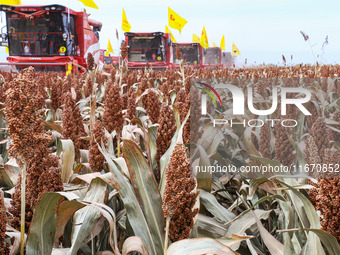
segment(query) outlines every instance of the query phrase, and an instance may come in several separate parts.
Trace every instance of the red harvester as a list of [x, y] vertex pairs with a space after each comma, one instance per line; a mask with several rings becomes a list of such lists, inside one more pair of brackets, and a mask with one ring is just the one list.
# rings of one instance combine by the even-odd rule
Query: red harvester
[[203, 52], [203, 63], [202, 67], [205, 68], [215, 68], [217, 67], [222, 68], [223, 66], [221, 61], [222, 59], [222, 50], [218, 47], [209, 47], [208, 49], [204, 49]]
[[173, 61], [174, 59], [172, 66], [174, 68], [179, 68], [179, 59], [177, 59], [177, 56], [176, 49], [179, 48], [182, 55], [181, 59], [182, 58], [186, 67], [195, 68], [200, 68], [202, 65], [203, 48], [202, 47], [199, 43], [172, 43], [173, 53]]
[[86, 68], [87, 64], [86, 59], [89, 52], [93, 55], [96, 63], [98, 63], [100, 54], [99, 35], [102, 26], [101, 22], [95, 21], [88, 18], [89, 14], [85, 12], [76, 12], [64, 6], [53, 4], [55, 5], [33, 6], [16, 6], [0, 5], [0, 10], [6, 13], [7, 32], [1, 34], [3, 46], [8, 42], [9, 52], [8, 63], [1, 63], [1, 65], [15, 65], [19, 70], [28, 66], [34, 66], [37, 71], [65, 71], [69, 65], [74, 63]]
[[154, 69], [162, 70], [171, 68], [171, 64], [170, 59], [172, 55], [172, 50], [170, 36], [168, 33], [158, 32], [126, 32], [125, 35], [125, 40], [127, 44], [128, 48], [127, 60], [129, 69], [137, 69], [144, 68], [150, 66]]

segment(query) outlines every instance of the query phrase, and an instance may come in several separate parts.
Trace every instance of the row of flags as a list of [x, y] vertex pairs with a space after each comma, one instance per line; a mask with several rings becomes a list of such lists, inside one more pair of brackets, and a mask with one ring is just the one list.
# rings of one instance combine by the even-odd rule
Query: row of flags
[[[201, 46], [206, 49], [210, 47], [209, 46], [207, 34], [204, 25], [203, 28], [201, 38], [195, 34], [193, 34], [192, 42], [196, 43], [200, 43]], [[220, 50], [225, 50], [225, 38], [223, 34], [220, 44], [220, 46], [217, 46], [213, 41], [213, 47], [218, 47], [222, 49]], [[238, 49], [235, 44], [234, 42], [232, 45], [232, 55], [234, 56], [241, 55], [240, 51]]]
[[[179, 31], [180, 35], [183, 28], [188, 22], [169, 7], [168, 8], [168, 23], [169, 27], [165, 25], [165, 33], [169, 33], [172, 41], [177, 42], [174, 37], [169, 28], [170, 27]], [[193, 34], [192, 42], [196, 43], [200, 43], [201, 46], [206, 49], [209, 48], [208, 37], [204, 25], [203, 27], [201, 37], [200, 37], [195, 34]], [[123, 8], [122, 15], [122, 25], [121, 29], [126, 32], [130, 32], [131, 28], [131, 26], [127, 19], [126, 14], [124, 9]], [[238, 49], [234, 43], [232, 45], [232, 56], [241, 55], [240, 51]], [[220, 45], [221, 50], [225, 50], [225, 38], [223, 34]], [[108, 51], [113, 53], [112, 47], [109, 39], [108, 46]], [[213, 47], [219, 47], [214, 43], [213, 43]]]

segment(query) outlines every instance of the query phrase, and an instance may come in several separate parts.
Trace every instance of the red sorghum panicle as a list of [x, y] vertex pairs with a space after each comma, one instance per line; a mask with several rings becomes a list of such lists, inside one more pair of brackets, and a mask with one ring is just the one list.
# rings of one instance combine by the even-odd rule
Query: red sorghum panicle
[[125, 117], [130, 120], [132, 120], [136, 115], [136, 94], [132, 88], [131, 87], [128, 97], [127, 110], [126, 115]]
[[185, 102], [186, 100], [186, 94], [184, 89], [182, 88], [181, 88], [176, 95], [176, 100], [175, 105], [179, 111], [181, 122], [184, 120], [188, 112], [187, 106]]
[[122, 107], [121, 105], [122, 109], [127, 109], [128, 103], [128, 97], [129, 97], [128, 93], [123, 93], [123, 95], [121, 97]]
[[93, 91], [93, 82], [91, 74], [86, 77], [84, 92], [85, 94], [85, 98], [86, 97], [92, 96], [91, 95]]
[[[340, 220], [339, 216], [340, 200], [340, 180], [336, 176], [332, 178], [324, 178], [318, 179], [318, 182], [315, 188], [311, 190], [309, 195], [312, 202], [316, 209], [321, 213], [322, 217], [320, 217], [321, 224], [323, 230], [333, 235], [338, 241], [340, 244]], [[336, 160], [340, 160], [339, 158]]]
[[190, 165], [190, 161], [186, 155], [186, 149], [183, 143], [177, 143], [171, 156], [170, 161], [165, 171], [166, 176], [166, 180], [163, 203], [162, 206], [165, 218], [170, 217], [169, 236], [170, 240], [173, 242], [183, 239], [189, 238], [194, 222], [194, 218], [198, 212], [198, 208], [194, 209], [194, 206], [198, 197], [198, 192], [195, 191], [196, 185], [196, 180], [191, 176]]
[[124, 121], [124, 119], [122, 113], [122, 103], [119, 88], [116, 84], [110, 83], [108, 83], [106, 88], [105, 91], [104, 106], [103, 123], [104, 127], [111, 133], [115, 130], [117, 132], [117, 136], [119, 137], [123, 127]]
[[[328, 232], [337, 238], [337, 239], [340, 244], [340, 222], [338, 213], [340, 206], [340, 181], [335, 175], [335, 173], [318, 173], [316, 177], [324, 177], [322, 178], [318, 178], [318, 183], [314, 184], [315, 188], [311, 190], [309, 194], [312, 202], [316, 209], [319, 210], [322, 216], [320, 218], [322, 229]], [[328, 128], [327, 128], [324, 117], [319, 117], [313, 126], [307, 138], [306, 147], [306, 151], [307, 162], [317, 164], [334, 165], [340, 163], [340, 152], [331, 148], [330, 137]]]
[[139, 88], [140, 95], [143, 94], [148, 87], [147, 78], [142, 78], [141, 81]]
[[63, 115], [62, 123], [63, 125], [63, 134], [62, 134], [64, 139], [70, 139], [73, 141], [76, 153], [79, 153], [79, 149], [88, 149], [88, 142], [80, 138], [87, 136], [84, 126], [80, 110], [74, 99], [72, 97], [71, 93], [67, 93], [64, 98]]
[[87, 56], [87, 69], [88, 71], [92, 71], [94, 69], [95, 65], [95, 63], [93, 55], [89, 52]]
[[121, 50], [120, 48], [121, 52], [120, 53], [122, 61], [123, 59], [124, 61], [127, 56], [128, 50], [128, 49], [126, 41], [125, 40], [121, 46]]
[[[27, 169], [26, 190], [26, 213], [25, 218], [26, 224], [25, 225], [26, 232], [28, 231], [33, 214], [33, 211], [40, 199], [46, 192], [63, 191], [63, 185], [60, 174], [61, 168], [59, 164], [57, 156], [46, 154], [48, 152], [46, 148], [44, 155], [36, 155], [32, 161], [31, 166]], [[9, 210], [14, 216], [11, 220], [11, 226], [17, 229], [20, 229], [20, 219], [21, 197], [21, 188], [20, 184], [21, 180], [21, 176], [19, 175], [18, 185], [16, 187], [16, 192], [12, 196], [12, 206]]]
[[104, 169], [104, 167], [105, 159], [103, 155], [99, 150], [98, 145], [101, 146], [102, 141], [105, 145], [106, 139], [104, 133], [104, 128], [100, 120], [97, 120], [93, 131], [92, 133], [89, 152], [89, 163], [92, 171], [95, 172], [99, 172]]
[[[50, 134], [44, 131], [44, 127], [42, 123], [42, 104], [43, 98], [37, 89], [36, 82], [34, 78], [34, 69], [28, 68], [21, 73], [18, 78], [11, 81], [10, 88], [7, 92], [6, 103], [6, 117], [8, 124], [8, 130], [12, 140], [10, 145], [9, 154], [16, 159], [21, 167], [25, 166], [27, 174], [26, 185], [26, 232], [31, 221], [34, 208], [40, 197], [47, 191], [59, 191], [63, 189], [60, 174], [60, 169], [57, 159], [52, 160], [55, 156], [49, 155], [50, 152], [48, 146], [53, 137]], [[15, 192], [12, 196], [12, 207], [9, 209], [13, 216], [10, 224], [19, 230], [20, 224], [21, 190], [21, 182], [19, 181], [15, 188]], [[46, 173], [50, 172], [52, 167], [56, 167], [55, 171], [46, 178]], [[53, 187], [44, 185], [54, 183]], [[57, 164], [52, 165], [52, 161]]]
[[[340, 122], [340, 110], [339, 110], [335, 112], [332, 118], [333, 120], [338, 122], [339, 124]], [[337, 142], [340, 143], [340, 133], [335, 131], [333, 131], [334, 142], [335, 141]], [[340, 124], [335, 125], [333, 126], [339, 130], [340, 130]]]
[[50, 80], [48, 76], [40, 76], [37, 80], [37, 89], [41, 95], [42, 95], [44, 99], [46, 99], [48, 98], [48, 94], [47, 89], [48, 88], [50, 87], [49, 82], [50, 84]]
[[308, 111], [312, 114], [305, 117], [307, 122], [307, 126], [309, 130], [312, 127], [319, 115], [317, 111], [316, 106], [312, 103], [311, 103], [308, 108]]
[[42, 147], [46, 147], [51, 140], [51, 137], [44, 132], [44, 127], [42, 124], [42, 113], [41, 108], [44, 103], [43, 97], [38, 93], [37, 93], [35, 80], [33, 79], [31, 73], [35, 71], [33, 68], [29, 68], [8, 84], [11, 88], [6, 91], [6, 107], [5, 111], [8, 124], [8, 131], [11, 137], [12, 143], [10, 144], [9, 153], [12, 157], [16, 157], [18, 159], [31, 159], [35, 153], [39, 152]]
[[116, 69], [112, 69], [110, 73], [110, 82], [114, 83], [116, 79], [115, 77], [116, 75], [117, 70]]
[[10, 251], [9, 246], [11, 245], [6, 241], [5, 237], [6, 227], [8, 219], [6, 213], [5, 206], [4, 208], [3, 193], [1, 189], [0, 191], [0, 254], [3, 255], [9, 255]]
[[276, 135], [275, 133], [276, 140], [275, 145], [275, 159], [285, 166], [290, 166], [293, 162], [295, 158], [294, 149], [294, 148], [289, 140], [288, 135], [289, 135], [293, 134], [290, 128], [284, 127], [280, 123], [275, 126]]
[[[327, 149], [331, 148], [331, 135], [332, 137], [331, 131], [326, 125], [324, 117], [319, 117], [315, 122], [312, 127], [310, 131], [308, 136], [312, 136], [316, 146], [317, 151], [318, 149], [318, 154], [322, 162], [324, 158], [324, 153], [325, 149]], [[308, 138], [306, 144], [306, 150], [310, 147], [308, 143]], [[309, 150], [306, 151], [307, 157], [308, 157]]]
[[[171, 141], [175, 133], [176, 129], [176, 122], [174, 113], [172, 107], [164, 103], [163, 103], [161, 108], [159, 122], [156, 139], [157, 151], [156, 160], [159, 165], [159, 161], [162, 156], [168, 149], [171, 143]], [[159, 178], [159, 176], [156, 177]]]
[[153, 90], [149, 90], [146, 95], [144, 95], [142, 100], [144, 108], [145, 108], [147, 112], [152, 123], [154, 123], [154, 124], [158, 122], [158, 120], [160, 112], [160, 103], [158, 98], [158, 94]]
[[55, 79], [53, 83], [52, 81], [51, 88], [51, 97], [50, 95], [51, 102], [51, 106], [54, 111], [58, 111], [56, 110], [61, 107], [62, 103], [62, 99], [61, 101], [62, 95], [62, 80], [60, 79]]
[[96, 75], [96, 84], [97, 82], [99, 87], [100, 86], [104, 85], [105, 81], [107, 80], [107, 76], [100, 72], [97, 72]]
[[176, 95], [176, 102], [183, 102], [183, 104], [186, 100], [187, 95], [185, 90], [184, 88], [180, 88], [180, 89]]
[[272, 158], [271, 152], [271, 148], [270, 141], [271, 141], [269, 125], [270, 124], [266, 123], [261, 127], [260, 133], [259, 148], [259, 150], [263, 157], [270, 159]]
[[73, 87], [76, 94], [76, 102], [77, 102], [82, 99], [82, 93], [83, 81], [82, 76], [75, 76], [74, 74], [72, 82], [72, 87]]
[[[185, 113], [186, 116], [190, 109], [190, 116], [187, 121], [184, 127], [183, 134], [183, 139], [185, 144], [190, 143], [197, 143], [198, 140], [200, 136], [200, 126], [201, 122], [200, 117], [201, 119], [201, 114], [200, 97], [198, 92], [197, 89], [192, 89], [188, 95], [187, 96], [184, 107], [186, 110], [185, 109], [186, 115]], [[193, 98], [192, 100], [190, 99]]]
[[71, 75], [69, 75], [65, 78], [67, 79], [64, 79], [62, 86], [62, 95], [63, 95], [71, 91], [72, 84]]
[[306, 155], [306, 159], [309, 164], [321, 164], [322, 162], [321, 158], [320, 157], [318, 148], [313, 137], [314, 136], [309, 135], [307, 138], [306, 143], [306, 147], [305, 151]]

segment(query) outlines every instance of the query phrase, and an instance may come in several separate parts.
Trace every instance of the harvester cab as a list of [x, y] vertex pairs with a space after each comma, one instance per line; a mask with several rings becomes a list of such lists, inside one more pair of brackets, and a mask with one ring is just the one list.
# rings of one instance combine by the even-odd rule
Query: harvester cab
[[154, 32], [148, 33], [146, 32], [138, 33], [127, 32], [125, 35], [125, 40], [127, 44], [128, 50], [127, 58], [128, 64], [128, 68], [133, 69], [144, 68], [150, 66], [154, 69], [167, 69], [170, 67], [171, 47], [171, 42], [169, 38], [169, 34], [161, 32]]
[[184, 62], [184, 65], [187, 67], [196, 68], [200, 68], [202, 64], [202, 60], [203, 50], [202, 46], [198, 43], [174, 43], [172, 44], [173, 52], [173, 58], [174, 62], [173, 64], [173, 68], [179, 68], [180, 60], [178, 55], [177, 57], [177, 49], [179, 49], [181, 53], [181, 58]]
[[209, 47], [209, 48], [203, 51], [203, 67], [205, 68], [209, 68], [222, 67], [222, 61], [221, 63], [222, 57], [222, 52], [220, 48], [218, 47]]
[[7, 41], [9, 50], [8, 63], [0, 63], [3, 65], [15, 65], [18, 70], [32, 66], [38, 71], [52, 71], [63, 72], [66, 70], [70, 70], [69, 65], [77, 64], [86, 68], [86, 62], [87, 54], [91, 52], [97, 63], [99, 60], [100, 50], [99, 41], [99, 32], [102, 26], [100, 22], [95, 21], [88, 18], [89, 14], [85, 12], [76, 12], [61, 5], [31, 6], [14, 6], [0, 5], [0, 10], [6, 13], [6, 31], [2, 31], [2, 39]]

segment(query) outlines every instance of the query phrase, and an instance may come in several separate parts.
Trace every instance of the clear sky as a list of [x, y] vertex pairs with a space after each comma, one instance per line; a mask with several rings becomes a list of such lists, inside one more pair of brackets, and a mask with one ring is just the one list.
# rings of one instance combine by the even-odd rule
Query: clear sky
[[[226, 48], [229, 52], [233, 41], [243, 55], [237, 58], [238, 65], [242, 65], [246, 58], [248, 64], [260, 64], [264, 63], [282, 64], [282, 53], [286, 57], [288, 64], [293, 54], [293, 64], [302, 63], [315, 63], [309, 43], [304, 41], [300, 33], [301, 30], [309, 35], [314, 55], [320, 55], [320, 62], [332, 64], [336, 63], [340, 64], [340, 1], [332, 0], [206, 0], [126, 0], [122, 1], [112, 0], [94, 0], [99, 7], [99, 10], [85, 7], [88, 13], [91, 13], [91, 18], [102, 22], [103, 26], [100, 36], [101, 47], [106, 48], [109, 37], [116, 54], [119, 44], [115, 35], [115, 29], [119, 28], [120, 40], [124, 39], [121, 29], [121, 18], [122, 8], [124, 8], [129, 22], [132, 27], [131, 31], [164, 31], [164, 27], [167, 23], [167, 6], [171, 8], [188, 21], [182, 31], [182, 36], [176, 29], [171, 31], [178, 42], [191, 42], [193, 33], [200, 36], [203, 24], [206, 28], [210, 46], [214, 41], [218, 46], [224, 33], [226, 40]], [[84, 7], [81, 2], [74, 0], [42, 0], [38, 1], [28, 0], [21, 0], [23, 5], [44, 4], [53, 4], [58, 3], [79, 11]], [[323, 59], [321, 48], [327, 34], [329, 43], [325, 48]], [[0, 48], [0, 61], [4, 61], [6, 57], [5, 49]], [[2, 12], [2, 22], [5, 16]]]

